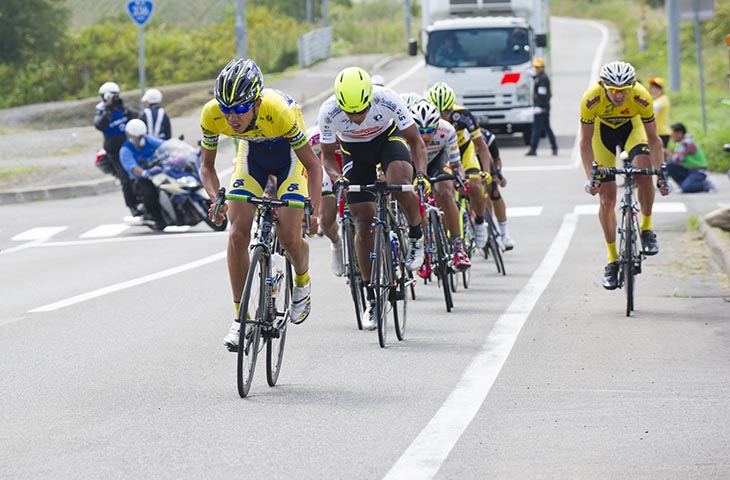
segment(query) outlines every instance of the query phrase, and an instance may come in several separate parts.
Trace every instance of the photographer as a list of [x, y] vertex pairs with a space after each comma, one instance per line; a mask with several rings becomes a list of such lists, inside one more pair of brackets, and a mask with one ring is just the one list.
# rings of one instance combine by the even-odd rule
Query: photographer
[[120, 96], [119, 86], [113, 82], [106, 82], [98, 89], [102, 101], [97, 104], [94, 121], [94, 127], [104, 134], [104, 148], [109, 156], [114, 170], [114, 174], [121, 182], [125, 203], [133, 216], [139, 216], [143, 213], [138, 208], [138, 204], [129, 176], [120, 163], [119, 150], [126, 139], [125, 128], [128, 121], [139, 116], [138, 112], [124, 104]]

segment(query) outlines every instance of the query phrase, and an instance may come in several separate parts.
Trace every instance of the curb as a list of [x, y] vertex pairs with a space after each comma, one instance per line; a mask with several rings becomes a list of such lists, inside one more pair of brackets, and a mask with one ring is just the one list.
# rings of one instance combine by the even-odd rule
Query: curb
[[703, 219], [698, 224], [698, 229], [706, 243], [710, 248], [716, 262], [729, 278], [730, 276], [730, 234], [719, 228], [710, 226]]
[[24, 188], [26, 189], [13, 189], [0, 191], [0, 205], [4, 205], [38, 201], [65, 199], [78, 197], [98, 195], [114, 191], [120, 188], [114, 178], [93, 180], [51, 186]]

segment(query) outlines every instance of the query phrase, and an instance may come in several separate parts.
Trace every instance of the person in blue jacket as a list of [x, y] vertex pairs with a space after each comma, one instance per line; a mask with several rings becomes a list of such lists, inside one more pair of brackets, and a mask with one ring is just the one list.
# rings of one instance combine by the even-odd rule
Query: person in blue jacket
[[151, 167], [150, 163], [154, 156], [156, 151], [165, 141], [146, 134], [148, 129], [141, 119], [132, 119], [126, 125], [125, 130], [126, 140], [122, 145], [119, 155], [121, 163], [126, 172], [133, 180], [135, 188], [142, 198], [146, 211], [152, 221], [156, 230], [163, 230], [166, 224], [162, 215], [157, 188], [150, 178], [162, 172], [162, 168], [158, 166]]
[[129, 177], [121, 165], [119, 158], [119, 150], [126, 139], [125, 132], [125, 127], [128, 121], [139, 116], [137, 111], [124, 104], [120, 96], [120, 88], [115, 82], [106, 82], [100, 87], [99, 92], [101, 100], [96, 106], [94, 122], [95, 128], [103, 133], [104, 139], [104, 148], [109, 156], [114, 173], [121, 183], [125, 203], [134, 217], [139, 216], [143, 213], [138, 209], [138, 203]]

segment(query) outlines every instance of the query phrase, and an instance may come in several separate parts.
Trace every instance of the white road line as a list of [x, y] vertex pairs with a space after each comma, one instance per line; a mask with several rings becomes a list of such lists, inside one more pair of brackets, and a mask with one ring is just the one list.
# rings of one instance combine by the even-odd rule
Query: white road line
[[527, 283], [500, 317], [486, 339], [480, 352], [464, 373], [458, 384], [432, 419], [385, 476], [385, 480], [404, 479], [429, 479], [435, 476], [452, 449], [481, 407], [512, 349], [527, 318], [562, 261], [576, 228], [578, 216], [570, 213], [564, 216], [561, 226], [542, 262]]
[[507, 207], [506, 212], [508, 218], [518, 217], [533, 216], [541, 216], [544, 207], [538, 206], [531, 206], [529, 207]]
[[[652, 213], [683, 213], [687, 212], [687, 206], [682, 202], [658, 202], [653, 205]], [[582, 204], [574, 206], [574, 214], [579, 215], [597, 215], [599, 206], [597, 204]]]
[[226, 252], [221, 252], [192, 262], [138, 278], [95, 290], [63, 300], [30, 310], [29, 313], [46, 312], [52, 311], [89, 300], [98, 297], [167, 277], [217, 261], [226, 257]]
[[102, 224], [80, 235], [79, 238], [100, 238], [113, 237], [125, 231], [131, 227], [126, 224]]
[[38, 227], [27, 230], [18, 234], [11, 238], [11, 240], [18, 241], [32, 241], [45, 240], [67, 229], [69, 226], [56, 226], [54, 227]]
[[575, 169], [578, 165], [563, 164], [565, 165], [558, 164], [556, 165], [536, 165], [514, 166], [506, 166], [502, 168], [503, 171], [508, 172], [529, 172], [552, 171], [557, 171], [570, 170]]

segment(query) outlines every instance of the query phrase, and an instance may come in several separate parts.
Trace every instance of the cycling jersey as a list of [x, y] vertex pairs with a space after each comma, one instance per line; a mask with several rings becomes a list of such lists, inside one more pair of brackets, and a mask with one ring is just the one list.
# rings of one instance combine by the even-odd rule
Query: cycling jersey
[[294, 150], [307, 143], [307, 137], [304, 131], [304, 124], [299, 105], [288, 95], [273, 89], [263, 89], [261, 95], [261, 101], [256, 118], [243, 133], [238, 133], [233, 130], [222, 115], [217, 100], [212, 99], [204, 106], [201, 115], [201, 127], [203, 134], [201, 147], [208, 150], [216, 150], [220, 134], [241, 139], [250, 142], [257, 142], [269, 143], [286, 141]]
[[318, 122], [321, 134], [321, 143], [333, 144], [336, 140], [335, 135], [339, 136], [342, 142], [349, 143], [359, 143], [371, 141], [395, 124], [401, 131], [415, 124], [402, 98], [392, 90], [385, 87], [373, 86], [372, 100], [366, 116], [361, 124], [353, 123], [340, 108], [334, 95], [327, 99], [320, 109]]
[[448, 120], [452, 125], [456, 131], [458, 144], [461, 155], [461, 162], [466, 173], [474, 173], [482, 170], [473, 141], [471, 141], [481, 137], [480, 126], [469, 110], [461, 106], [454, 105], [453, 110], [450, 115]]
[[461, 160], [458, 145], [456, 132], [453, 126], [445, 120], [440, 119], [437, 130], [430, 144], [426, 146], [428, 163], [430, 164], [436, 157], [442, 153], [446, 153], [446, 160], [449, 166], [453, 168], [457, 167]]
[[615, 106], [609, 98], [603, 85], [597, 82], [584, 93], [581, 103], [580, 122], [587, 124], [594, 124], [596, 120], [600, 123], [615, 129], [631, 121], [632, 117], [638, 115], [643, 123], [649, 123], [654, 121], [653, 101], [648, 91], [638, 81], [632, 88], [622, 106]]

